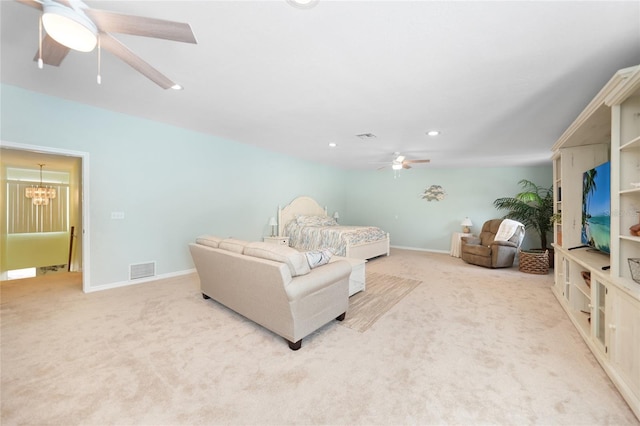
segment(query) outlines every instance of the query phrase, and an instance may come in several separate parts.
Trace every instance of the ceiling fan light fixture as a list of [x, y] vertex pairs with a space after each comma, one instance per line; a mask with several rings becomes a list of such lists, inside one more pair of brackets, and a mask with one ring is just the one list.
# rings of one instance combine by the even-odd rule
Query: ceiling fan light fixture
[[43, 6], [42, 24], [47, 33], [57, 42], [71, 49], [83, 52], [89, 52], [93, 50], [97, 43], [97, 29], [93, 22], [80, 11], [72, 9], [56, 2], [46, 2]]
[[401, 170], [403, 167], [403, 165], [401, 164], [393, 164], [392, 167], [392, 169], [398, 171], [396, 170]]

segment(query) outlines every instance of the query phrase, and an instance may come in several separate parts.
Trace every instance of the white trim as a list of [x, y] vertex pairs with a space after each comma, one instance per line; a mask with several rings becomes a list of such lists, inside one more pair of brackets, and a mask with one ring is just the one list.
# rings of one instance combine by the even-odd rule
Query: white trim
[[192, 269], [174, 272], [158, 275], [151, 277], [132, 280], [122, 281], [93, 287], [87, 290], [87, 292], [91, 292], [100, 291], [123, 287], [145, 283], [157, 281], [169, 278], [171, 278], [198, 273], [194, 267]]
[[90, 205], [89, 152], [77, 151], [19, 143], [0, 140], [0, 147], [57, 155], [76, 157], [81, 159], [82, 174], [81, 178], [82, 192], [82, 210], [81, 214], [82, 220], [82, 272], [83, 292], [90, 292], [90, 226]]
[[410, 250], [426, 252], [448, 254], [451, 252], [448, 250], [438, 250], [419, 248], [414, 247], [400, 246], [392, 245], [389, 247], [399, 249]]

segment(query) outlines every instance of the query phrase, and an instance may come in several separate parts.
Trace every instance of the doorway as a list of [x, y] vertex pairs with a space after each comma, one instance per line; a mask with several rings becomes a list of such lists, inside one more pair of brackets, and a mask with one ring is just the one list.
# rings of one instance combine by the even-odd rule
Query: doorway
[[[68, 244], [72, 248], [67, 259], [65, 254], [65, 261], [69, 270], [82, 273], [82, 291], [87, 292], [89, 288], [89, 245], [88, 220], [89, 216], [88, 189], [88, 163], [89, 157], [88, 153], [14, 143], [2, 141], [0, 144], [3, 187], [2, 193], [7, 192], [9, 187], [6, 177], [8, 168], [16, 168], [33, 169], [44, 163], [47, 170], [59, 172], [68, 172], [71, 177], [69, 184], [69, 231], [65, 231]], [[14, 259], [5, 257], [11, 252], [13, 246], [15, 250], [24, 250], [24, 246], [17, 245], [21, 235], [10, 235], [7, 231], [7, 218], [9, 214], [6, 195], [2, 195], [2, 210], [0, 217], [3, 223], [2, 230], [2, 253], [3, 273]]]

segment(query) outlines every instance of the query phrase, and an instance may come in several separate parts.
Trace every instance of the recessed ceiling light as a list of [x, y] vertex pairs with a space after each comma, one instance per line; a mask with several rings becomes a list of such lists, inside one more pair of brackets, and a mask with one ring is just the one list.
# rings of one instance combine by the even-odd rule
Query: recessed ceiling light
[[291, 6], [302, 9], [309, 9], [315, 7], [319, 1], [320, 0], [287, 0], [287, 1]]
[[430, 130], [432, 131], [428, 131], [427, 134], [429, 136], [436, 136], [440, 134], [440, 132], [436, 130]]
[[329, 143], [329, 147], [333, 148], [337, 146], [338, 145], [334, 142], [330, 142], [332, 143]]
[[183, 87], [182, 86], [178, 84], [173, 84], [175, 85], [171, 86], [171, 89], [176, 90], [183, 90]]

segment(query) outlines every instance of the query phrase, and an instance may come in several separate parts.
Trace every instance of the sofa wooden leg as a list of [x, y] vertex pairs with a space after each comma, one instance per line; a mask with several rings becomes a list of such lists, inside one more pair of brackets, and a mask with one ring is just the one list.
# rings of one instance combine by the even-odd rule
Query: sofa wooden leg
[[346, 312], [343, 313], [339, 316], [335, 319], [342, 322], [344, 320], [346, 316]]
[[208, 300], [206, 299], [210, 299], [211, 298], [207, 295], [203, 293], [202, 294], [203, 299]]
[[301, 348], [302, 340], [302, 339], [294, 343], [290, 341], [287, 340], [289, 346], [291, 350], [296, 351], [300, 349]]

